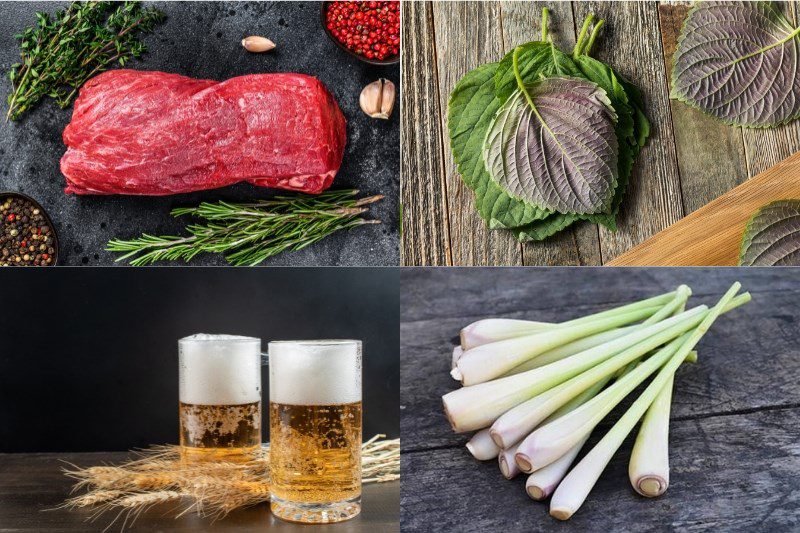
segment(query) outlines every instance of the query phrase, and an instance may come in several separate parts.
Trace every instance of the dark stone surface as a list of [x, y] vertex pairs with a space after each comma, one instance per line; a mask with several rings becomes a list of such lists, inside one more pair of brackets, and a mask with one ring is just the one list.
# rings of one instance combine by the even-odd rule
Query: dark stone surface
[[[388, 121], [370, 119], [359, 108], [358, 97], [363, 86], [383, 76], [399, 85], [399, 65], [384, 67], [370, 66], [346, 54], [327, 38], [320, 24], [320, 4], [312, 2], [155, 2], [169, 18], [144, 40], [151, 50], [141, 61], [130, 61], [128, 68], [172, 72], [193, 77], [221, 80], [244, 74], [274, 72], [298, 72], [317, 76], [335, 96], [348, 122], [348, 143], [341, 169], [334, 182], [333, 188], [358, 188], [364, 194], [383, 194], [387, 198], [372, 207], [369, 217], [383, 220], [383, 225], [369, 225], [335, 235], [298, 252], [285, 253], [263, 263], [267, 265], [397, 265], [399, 261], [399, 108]], [[71, 116], [71, 108], [62, 110], [48, 98], [16, 122], [0, 122], [0, 190], [22, 191], [39, 200], [54, 220], [61, 244], [60, 265], [110, 265], [118, 255], [103, 250], [111, 238], [133, 238], [144, 232], [160, 235], [180, 235], [184, 224], [168, 215], [171, 208], [220, 199], [235, 201], [268, 198], [276, 192], [244, 183], [218, 190], [164, 197], [80, 196], [64, 194], [65, 181], [59, 170], [59, 161], [65, 150], [60, 136]], [[0, 92], [4, 99], [11, 89], [7, 74], [12, 64], [19, 60], [18, 42], [12, 37], [34, 22], [35, 11], [55, 11], [63, 2], [4, 2], [0, 19]], [[277, 49], [267, 54], [249, 54], [239, 44], [246, 35], [264, 35], [277, 43]], [[222, 256], [203, 255], [192, 261], [193, 265], [226, 265]]]

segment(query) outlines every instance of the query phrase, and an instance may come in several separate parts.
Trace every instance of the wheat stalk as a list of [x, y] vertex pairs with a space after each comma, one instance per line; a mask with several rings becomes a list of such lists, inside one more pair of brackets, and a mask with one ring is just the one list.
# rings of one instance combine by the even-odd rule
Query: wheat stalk
[[[92, 520], [115, 508], [119, 511], [106, 529], [122, 518], [122, 528], [132, 525], [141, 513], [153, 506], [182, 499], [188, 504], [177, 512], [176, 517], [193, 511], [201, 516], [219, 519], [234, 510], [269, 501], [269, 445], [265, 444], [243, 462], [210, 462], [186, 463], [181, 459], [180, 446], [160, 445], [133, 452], [136, 458], [119, 465], [106, 465], [83, 468], [70, 464], [64, 471], [65, 475], [76, 480], [72, 493], [85, 489], [86, 493], [67, 499], [60, 508], [93, 508]], [[377, 435], [362, 444], [362, 482], [366, 484], [397, 480], [400, 476], [400, 439], [385, 440], [385, 435]]]

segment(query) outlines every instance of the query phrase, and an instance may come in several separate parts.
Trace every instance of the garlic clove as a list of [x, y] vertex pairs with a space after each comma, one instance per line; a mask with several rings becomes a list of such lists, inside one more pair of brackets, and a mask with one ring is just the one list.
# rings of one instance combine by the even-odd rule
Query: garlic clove
[[241, 41], [242, 45], [248, 52], [259, 53], [270, 51], [276, 47], [275, 43], [269, 39], [259, 36], [248, 36]]
[[362, 91], [359, 100], [360, 106], [363, 112], [372, 118], [389, 119], [393, 110], [396, 93], [395, 84], [388, 79], [380, 78], [380, 79], [367, 85]]

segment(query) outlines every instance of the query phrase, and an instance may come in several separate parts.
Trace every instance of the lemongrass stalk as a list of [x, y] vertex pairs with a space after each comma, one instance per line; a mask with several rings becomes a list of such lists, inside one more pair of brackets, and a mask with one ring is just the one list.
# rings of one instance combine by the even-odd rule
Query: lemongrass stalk
[[651, 374], [666, 364], [677, 353], [680, 357], [679, 364], [684, 360], [713, 322], [723, 311], [741, 286], [737, 281], [714, 308], [707, 312], [697, 327], [671, 342], [624, 377], [583, 405], [551, 423], [541, 427], [529, 435], [520, 445], [515, 459], [522, 470], [529, 473], [545, 466], [558, 459], [581, 439], [590, 433], [599, 422], [626, 396]]
[[564, 414], [572, 409], [561, 410], [573, 404], [573, 408], [584, 403], [596, 395], [612, 378], [615, 370], [626, 365], [621, 363], [614, 368], [605, 372], [592, 372], [597, 368], [617, 360], [616, 356], [604, 363], [585, 372], [530, 399], [511, 409], [499, 417], [490, 428], [491, 437], [500, 448], [506, 448], [513, 443], [519, 443], [551, 415]]
[[457, 362], [458, 371], [462, 378], [462, 385], [469, 386], [489, 381], [498, 377], [520, 364], [549, 350], [580, 338], [642, 320], [657, 312], [660, 307], [647, 307], [588, 322], [554, 329], [526, 336], [509, 339], [479, 346], [464, 352]]
[[[506, 411], [542, 392], [551, 388], [598, 364], [641, 340], [639, 347], [644, 354], [658, 347], [697, 325], [708, 310], [707, 306], [699, 306], [668, 319], [610, 342], [531, 371], [452, 391], [443, 396], [444, 411], [456, 433], [481, 429], [489, 426]], [[732, 300], [722, 312], [727, 312], [749, 301], [750, 293], [743, 293]]]
[[[585, 437], [558, 459], [545, 467], [530, 474], [526, 482], [526, 491], [533, 500], [542, 500], [548, 497], [555, 489], [566, 474], [570, 466], [577, 456], [585, 443], [589, 439], [589, 434]], [[573, 410], [595, 396], [610, 379], [606, 378], [600, 384], [599, 388], [595, 385], [553, 413], [544, 423], [548, 423]], [[637, 366], [638, 362], [634, 361], [623, 368], [615, 374], [614, 378], [619, 379]]]
[[656, 323], [670, 316], [684, 311], [686, 302], [691, 295], [691, 289], [686, 285], [680, 285], [675, 292], [673, 299], [658, 311], [643, 322], [643, 325], [648, 325]]
[[463, 350], [461, 346], [458, 345], [454, 347], [452, 355], [452, 360], [451, 369], [456, 368], [456, 363], [463, 353]]
[[501, 472], [506, 479], [512, 479], [520, 473], [520, 470], [516, 463], [514, 458], [517, 446], [514, 445], [506, 449], [501, 449], [498, 455], [498, 461]]
[[526, 492], [533, 500], [543, 500], [550, 496], [564, 477], [585, 443], [589, 438], [589, 434], [583, 438], [574, 446], [558, 459], [545, 467], [530, 474], [526, 482]]
[[481, 345], [535, 333], [552, 329], [559, 324], [514, 319], [488, 318], [471, 323], [460, 331], [461, 348], [465, 351]]
[[634, 445], [629, 464], [629, 478], [634, 489], [642, 496], [651, 497], [659, 496], [667, 490], [669, 483], [669, 468], [668, 443], [670, 409], [674, 378], [670, 377], [645, 414]]
[[554, 421], [535, 430], [520, 445], [515, 459], [524, 472], [529, 473], [544, 467], [556, 460], [563, 455], [583, 438], [591, 433], [594, 428], [612, 409], [649, 376], [665, 364], [688, 338], [689, 333], [675, 339], [628, 374], [621, 378], [610, 387], [580, 407]]
[[680, 285], [676, 291], [675, 298], [639, 325], [629, 326], [603, 332], [577, 340], [548, 351], [533, 358], [505, 373], [503, 377], [516, 374], [546, 365], [622, 336], [638, 328], [656, 323], [667, 317], [684, 311], [686, 301], [691, 294], [691, 289], [685, 285]]
[[640, 325], [635, 325], [610, 330], [576, 340], [543, 353], [533, 358], [505, 373], [502, 377], [518, 374], [530, 370], [552, 363], [623, 336], [635, 330]]
[[636, 346], [638, 354], [642, 355], [696, 326], [707, 312], [707, 306], [698, 307], [604, 344], [542, 367], [519, 374], [451, 391], [443, 396], [444, 411], [455, 431], [462, 432], [481, 429], [489, 426], [504, 413], [519, 404], [585, 371], [624, 350]]
[[488, 427], [482, 430], [475, 433], [471, 439], [467, 442], [466, 447], [471, 454], [477, 459], [482, 461], [497, 458], [500, 449], [491, 438]]
[[556, 489], [551, 501], [550, 514], [560, 520], [567, 520], [580, 508], [610, 459], [639, 420], [661, 391], [673, 377], [676, 370], [725, 308], [739, 289], [741, 285], [736, 281], [717, 304], [710, 311], [698, 327], [687, 335], [686, 339], [644, 391], [609, 431], [563, 480]]

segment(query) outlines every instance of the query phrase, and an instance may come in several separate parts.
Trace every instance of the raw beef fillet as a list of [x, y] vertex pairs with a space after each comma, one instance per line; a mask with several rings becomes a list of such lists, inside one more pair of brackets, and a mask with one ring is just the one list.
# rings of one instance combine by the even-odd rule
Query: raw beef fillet
[[67, 180], [66, 193], [82, 194], [167, 195], [221, 187], [244, 181], [260, 186], [318, 193], [329, 187], [340, 166], [346, 141], [346, 122], [336, 102], [321, 82], [312, 77], [298, 74], [260, 74], [237, 77], [221, 82], [194, 79], [175, 74], [129, 70], [113, 70], [94, 77], [84, 85], [75, 104], [72, 119], [62, 135], [68, 148], [61, 160], [61, 170]]

